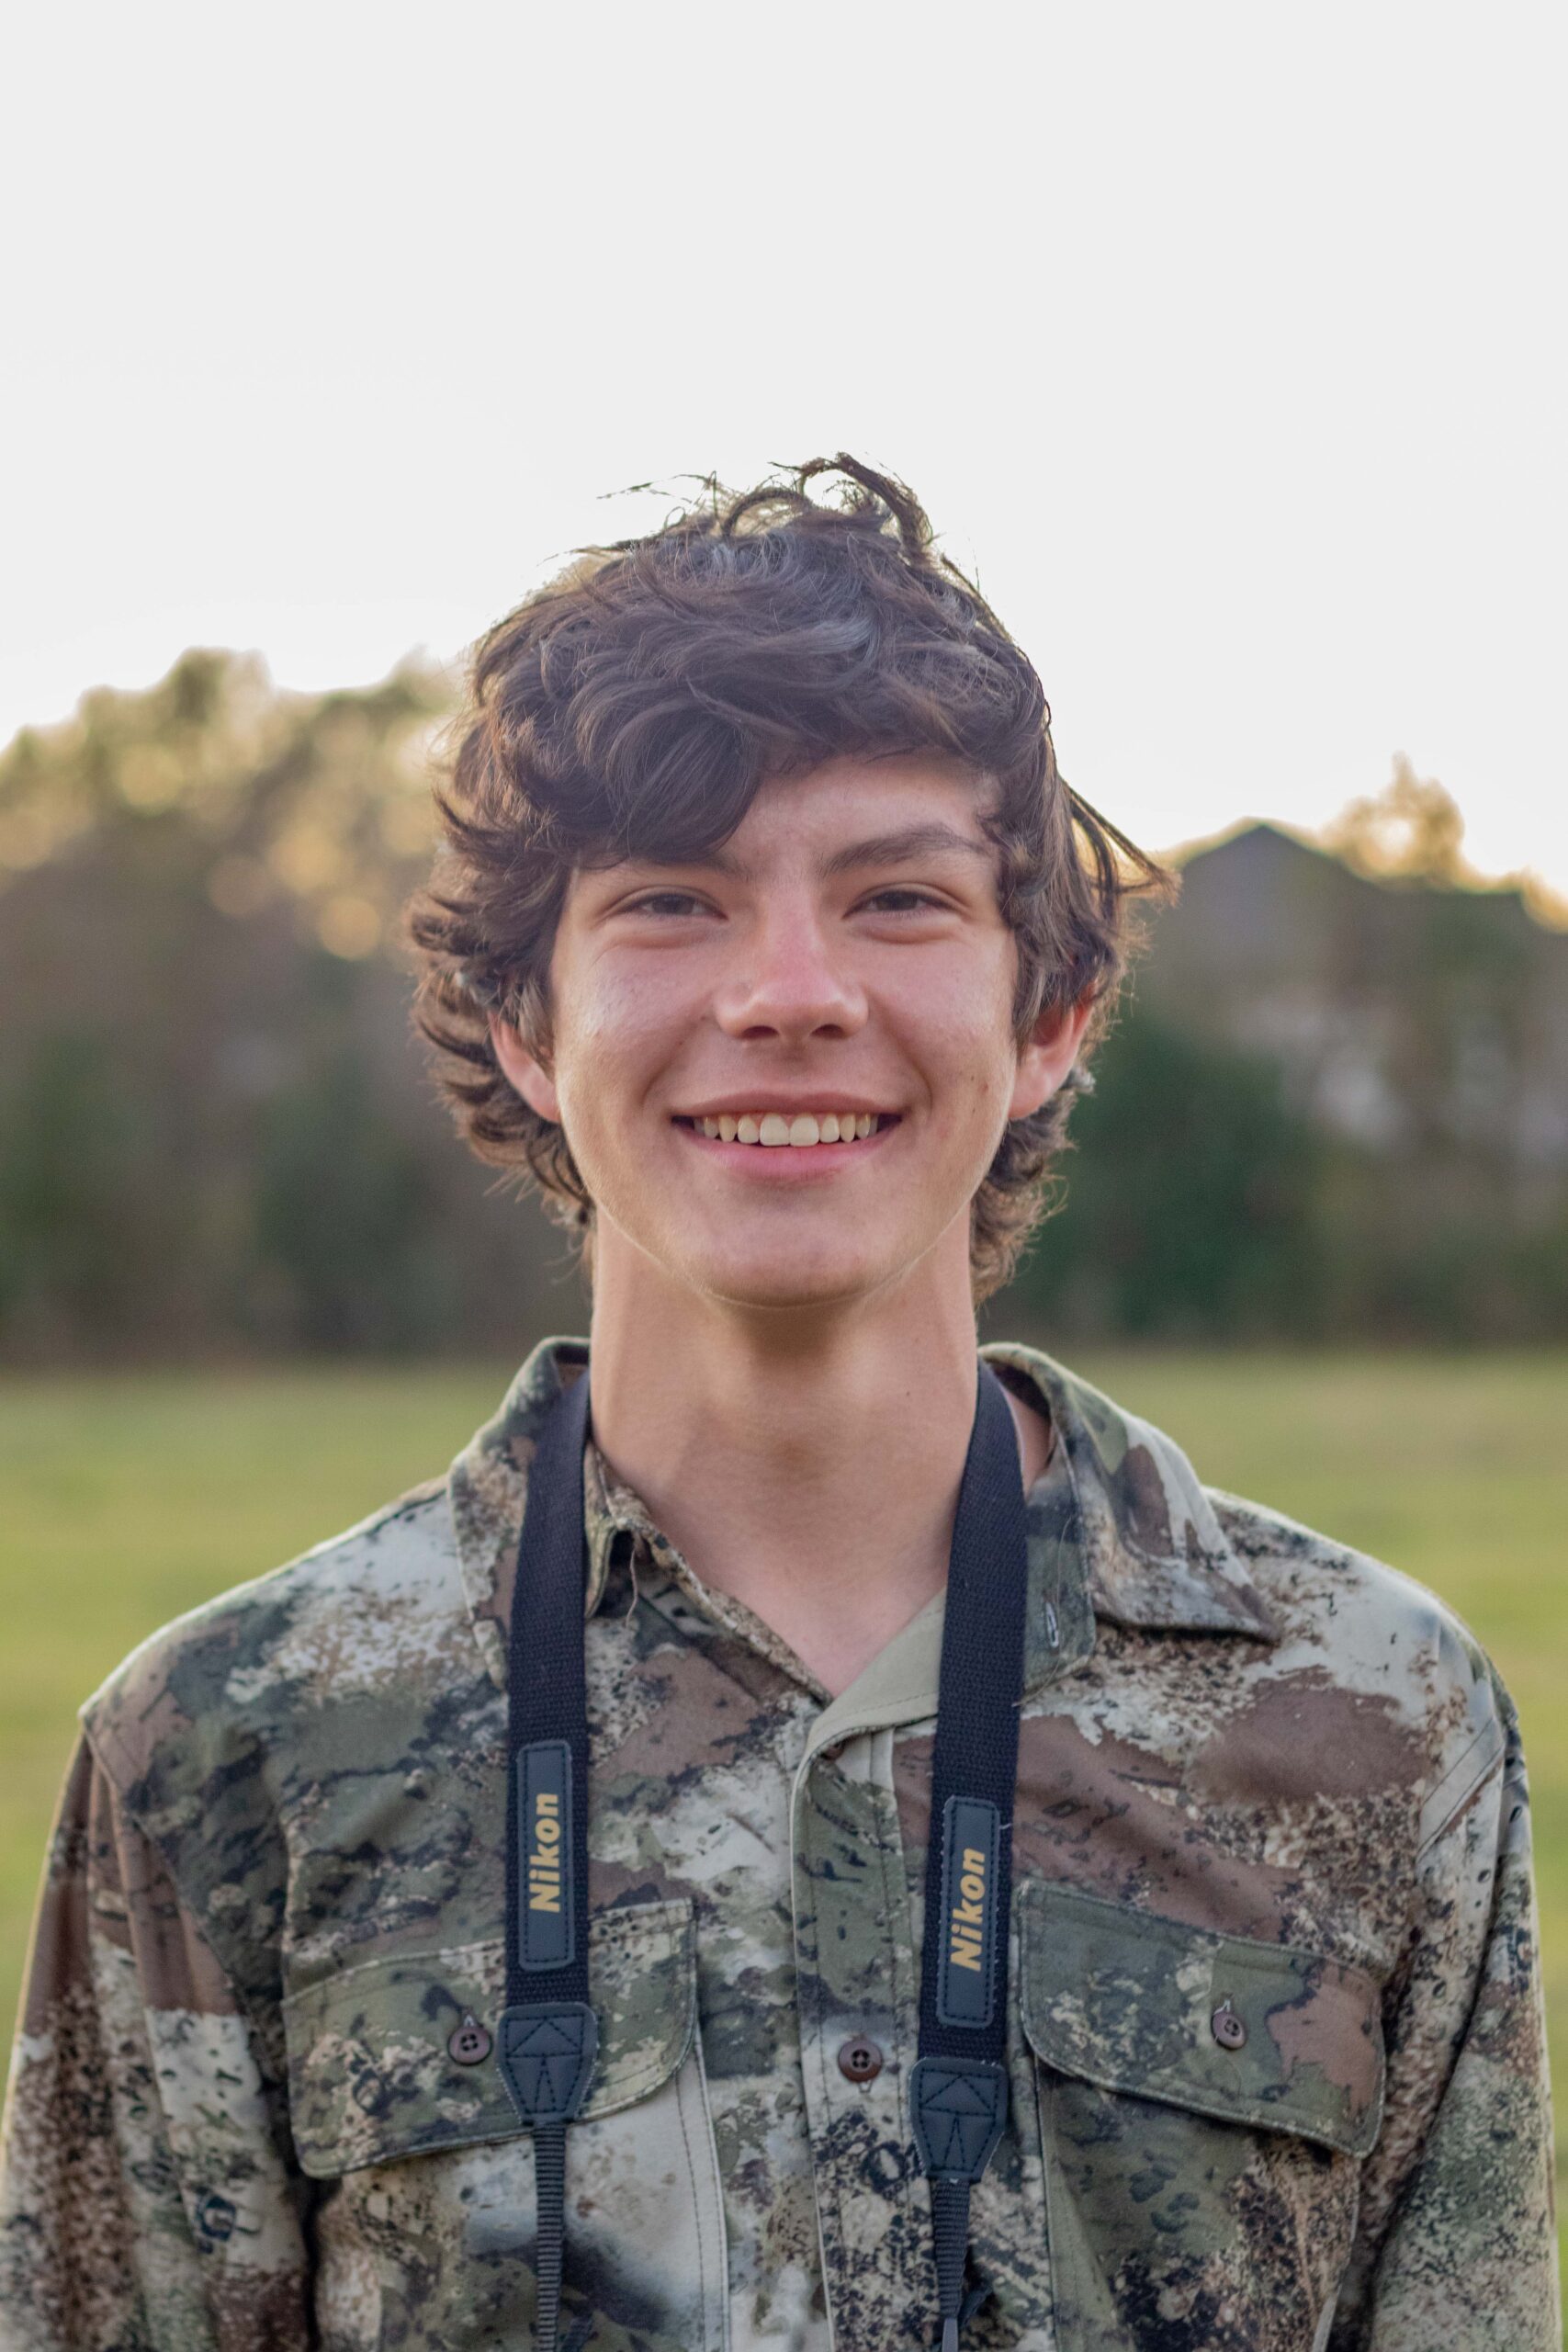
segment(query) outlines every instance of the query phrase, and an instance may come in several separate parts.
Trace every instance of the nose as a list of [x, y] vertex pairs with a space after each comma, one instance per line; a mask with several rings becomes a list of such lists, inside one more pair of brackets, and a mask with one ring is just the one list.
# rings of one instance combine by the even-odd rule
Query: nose
[[863, 991], [849, 967], [846, 950], [835, 943], [814, 905], [795, 902], [775, 907], [742, 934], [734, 968], [720, 991], [716, 1010], [721, 1028], [736, 1039], [775, 1038], [787, 1045], [802, 1044], [814, 1037], [849, 1037], [864, 1024], [867, 1009]]

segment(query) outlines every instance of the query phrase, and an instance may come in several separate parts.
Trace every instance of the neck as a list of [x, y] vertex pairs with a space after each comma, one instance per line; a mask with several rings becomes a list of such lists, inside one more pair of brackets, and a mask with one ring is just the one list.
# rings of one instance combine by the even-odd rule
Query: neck
[[[627, 1264], [615, 1249], [598, 1255], [592, 1330], [594, 1437], [613, 1471], [640, 1496], [657, 1523], [704, 1582], [741, 1600], [779, 1634], [823, 1686], [836, 1695], [943, 1585], [975, 1404], [976, 1335], [964, 1253], [939, 1247], [889, 1295], [829, 1310], [743, 1310], [672, 1285], [643, 1259]], [[1012, 1398], [1026, 1487], [1043, 1469], [1051, 1439], [1042, 1418]]]

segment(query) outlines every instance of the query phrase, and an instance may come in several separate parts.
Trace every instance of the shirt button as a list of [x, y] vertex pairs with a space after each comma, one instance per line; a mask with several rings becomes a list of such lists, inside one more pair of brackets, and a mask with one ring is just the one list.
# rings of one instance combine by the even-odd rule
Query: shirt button
[[838, 2052], [838, 2064], [844, 2076], [852, 2083], [860, 2084], [871, 2081], [880, 2073], [884, 2063], [883, 2054], [878, 2045], [867, 2036], [858, 2035], [844, 2041]]
[[1247, 2037], [1247, 2027], [1227, 1998], [1212, 2014], [1211, 2024], [1213, 2039], [1226, 2050], [1238, 2050], [1246, 2043]]
[[449, 2056], [458, 2064], [470, 2065], [481, 2063], [491, 2053], [491, 2038], [486, 2029], [468, 2012], [465, 2012], [461, 2021], [450, 2035], [446, 2045]]

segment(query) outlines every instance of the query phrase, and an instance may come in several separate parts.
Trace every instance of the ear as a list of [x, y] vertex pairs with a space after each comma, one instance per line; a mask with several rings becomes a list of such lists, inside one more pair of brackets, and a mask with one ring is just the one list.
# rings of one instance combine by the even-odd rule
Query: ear
[[1033, 1115], [1057, 1091], [1075, 1061], [1093, 1010], [1093, 994], [1089, 992], [1068, 1006], [1053, 1006], [1043, 1011], [1020, 1052], [1009, 1113], [1010, 1120]]
[[518, 1095], [540, 1116], [558, 1125], [560, 1117], [558, 1098], [548, 1070], [525, 1044], [519, 1030], [492, 1012], [488, 1023], [491, 1042], [500, 1066]]

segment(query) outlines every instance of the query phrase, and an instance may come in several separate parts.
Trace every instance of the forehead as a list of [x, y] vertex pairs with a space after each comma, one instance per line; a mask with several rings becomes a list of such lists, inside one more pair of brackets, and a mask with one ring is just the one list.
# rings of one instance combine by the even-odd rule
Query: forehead
[[807, 868], [830, 874], [878, 858], [994, 862], [994, 852], [982, 822], [996, 798], [990, 780], [959, 760], [924, 753], [878, 756], [841, 754], [806, 773], [766, 779], [734, 832], [710, 851], [663, 862], [656, 853], [637, 853], [630, 863], [679, 865], [685, 870], [705, 868], [754, 881], [771, 873]]
[[874, 755], [841, 754], [806, 773], [765, 781], [733, 839], [809, 831], [823, 833], [854, 830], [868, 819], [880, 825], [892, 811], [936, 815], [977, 843], [986, 841], [981, 820], [995, 797], [987, 780], [964, 763], [933, 753]]

